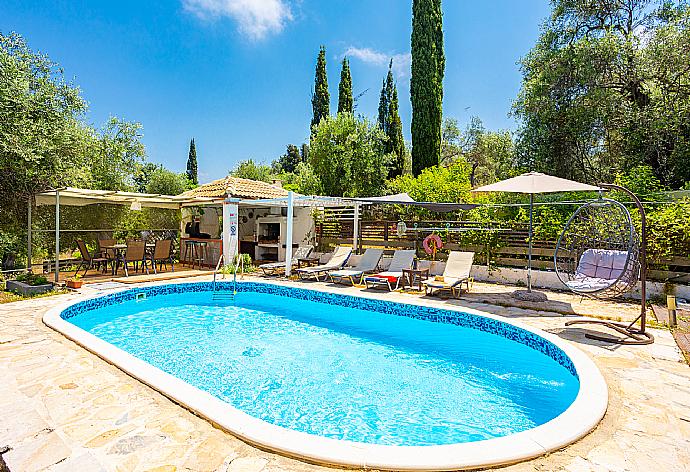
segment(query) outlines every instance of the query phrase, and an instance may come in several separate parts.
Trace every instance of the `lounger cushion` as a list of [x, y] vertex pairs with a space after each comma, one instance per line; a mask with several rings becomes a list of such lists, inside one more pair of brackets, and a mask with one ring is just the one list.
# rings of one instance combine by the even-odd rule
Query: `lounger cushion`
[[429, 280], [422, 281], [423, 285], [433, 288], [439, 288], [437, 289], [445, 288], [449, 288], [453, 287], [464, 280], [468, 279], [447, 279], [443, 281]]
[[390, 283], [396, 283], [401, 276], [402, 278], [402, 274], [387, 273], [383, 273], [377, 274], [370, 276], [366, 277], [365, 280], [370, 282], [381, 283], [387, 281]]
[[571, 290], [582, 292], [593, 292], [605, 289], [612, 285], [616, 282], [616, 279], [607, 279], [592, 277], [583, 277], [566, 282], [566, 284]]
[[626, 251], [595, 249], [586, 249], [583, 253], [578, 262], [578, 266], [576, 270], [576, 278], [593, 278], [605, 280], [612, 280], [614, 281], [620, 277], [626, 267], [626, 263], [628, 259], [628, 254]]
[[332, 277], [351, 277], [358, 276], [364, 273], [362, 272], [364, 271], [353, 269], [345, 269], [343, 270], [339, 270], [331, 272], [328, 274]]

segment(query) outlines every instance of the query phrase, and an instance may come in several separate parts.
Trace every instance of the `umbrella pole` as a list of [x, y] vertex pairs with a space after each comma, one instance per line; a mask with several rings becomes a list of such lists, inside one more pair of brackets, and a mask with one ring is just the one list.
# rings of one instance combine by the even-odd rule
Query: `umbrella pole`
[[529, 222], [529, 229], [528, 252], [528, 292], [532, 292], [532, 285], [531, 281], [532, 273], [532, 250], [533, 228], [533, 212], [534, 194], [530, 194]]

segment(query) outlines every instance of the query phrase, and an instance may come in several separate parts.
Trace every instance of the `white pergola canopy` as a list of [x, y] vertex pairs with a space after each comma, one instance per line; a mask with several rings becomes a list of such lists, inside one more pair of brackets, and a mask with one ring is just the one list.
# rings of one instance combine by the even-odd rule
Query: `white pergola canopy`
[[103, 190], [95, 190], [66, 187], [46, 191], [35, 195], [36, 206], [51, 205], [84, 206], [95, 204], [109, 204], [128, 205], [137, 204], [141, 207], [147, 207], [169, 209], [178, 209], [184, 206], [209, 204], [214, 202], [214, 198], [204, 197], [192, 197], [180, 195], [175, 196], [169, 195]]

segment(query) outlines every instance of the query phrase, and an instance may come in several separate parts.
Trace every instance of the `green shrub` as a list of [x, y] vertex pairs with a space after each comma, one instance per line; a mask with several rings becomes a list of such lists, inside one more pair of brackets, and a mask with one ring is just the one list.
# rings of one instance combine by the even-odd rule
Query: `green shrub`
[[17, 276], [16, 279], [17, 281], [33, 286], [44, 285], [48, 284], [48, 280], [45, 276], [31, 273], [25, 273]]

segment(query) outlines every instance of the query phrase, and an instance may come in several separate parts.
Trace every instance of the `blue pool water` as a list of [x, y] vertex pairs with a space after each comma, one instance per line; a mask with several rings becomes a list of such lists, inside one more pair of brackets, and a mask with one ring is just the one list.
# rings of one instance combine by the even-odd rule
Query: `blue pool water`
[[238, 293], [234, 302], [214, 303], [208, 291], [154, 296], [139, 302], [129, 301], [84, 312], [67, 319], [71, 323], [255, 417], [286, 428], [331, 438], [385, 445], [435, 445], [467, 442], [499, 437], [533, 428], [558, 416], [574, 401], [579, 389], [579, 380], [557, 361], [525, 345], [475, 329], [264, 293]]

